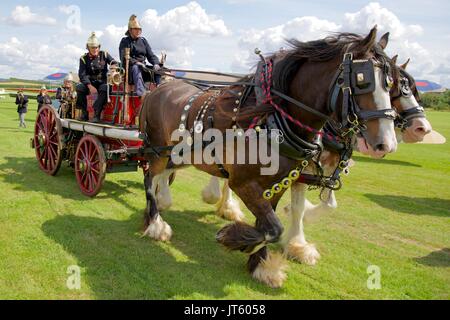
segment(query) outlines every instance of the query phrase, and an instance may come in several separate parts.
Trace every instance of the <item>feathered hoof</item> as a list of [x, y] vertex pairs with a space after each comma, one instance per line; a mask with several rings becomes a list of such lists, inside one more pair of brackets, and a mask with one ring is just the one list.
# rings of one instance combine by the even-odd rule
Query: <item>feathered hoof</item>
[[216, 213], [218, 216], [230, 221], [242, 221], [244, 217], [244, 215], [241, 210], [238, 201], [234, 199], [229, 199], [231, 200], [226, 201], [217, 209]]
[[206, 188], [202, 190], [202, 201], [208, 204], [217, 204], [221, 197], [220, 190], [220, 188], [218, 192], [213, 190], [209, 188]]
[[255, 279], [267, 285], [272, 288], [280, 288], [283, 284], [287, 277], [286, 272], [287, 266], [286, 261], [282, 254], [278, 253], [272, 254], [274, 253], [269, 252], [266, 259], [261, 261], [253, 272], [252, 275]]
[[300, 262], [300, 263], [312, 266], [317, 264], [318, 260], [320, 259], [320, 255], [316, 248], [314, 244], [309, 243], [304, 245], [297, 243], [290, 243], [288, 246], [287, 251], [289, 258]]
[[168, 224], [158, 215], [157, 219], [150, 224], [147, 228], [144, 233], [144, 236], [148, 236], [154, 240], [166, 242], [170, 240], [172, 236], [172, 230], [169, 224]]

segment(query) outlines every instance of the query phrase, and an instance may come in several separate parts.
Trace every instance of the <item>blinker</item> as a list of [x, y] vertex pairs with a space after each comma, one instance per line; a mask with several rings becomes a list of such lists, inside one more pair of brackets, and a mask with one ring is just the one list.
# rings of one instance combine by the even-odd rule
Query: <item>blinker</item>
[[374, 66], [372, 60], [354, 60], [351, 67], [352, 71], [351, 79], [352, 83], [353, 94], [358, 95], [367, 94], [375, 91], [375, 81]]

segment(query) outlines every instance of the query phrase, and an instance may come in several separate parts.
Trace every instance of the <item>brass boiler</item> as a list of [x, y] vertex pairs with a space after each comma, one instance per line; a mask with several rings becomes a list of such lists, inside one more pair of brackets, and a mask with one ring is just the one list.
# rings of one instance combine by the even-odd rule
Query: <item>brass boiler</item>
[[111, 102], [110, 95], [110, 86], [113, 85], [119, 86], [123, 81], [125, 70], [122, 68], [115, 67], [111, 67], [107, 75], [107, 80], [108, 84], [107, 89], [108, 102]]

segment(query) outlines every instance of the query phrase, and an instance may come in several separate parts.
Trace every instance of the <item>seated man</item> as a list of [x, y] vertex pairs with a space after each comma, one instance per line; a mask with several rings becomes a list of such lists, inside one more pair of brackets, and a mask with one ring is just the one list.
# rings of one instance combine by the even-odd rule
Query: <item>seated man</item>
[[[136, 94], [140, 97], [144, 96], [145, 90], [143, 72], [142, 67], [145, 67], [145, 63], [147, 59], [153, 66], [153, 70], [157, 71], [161, 69], [160, 62], [158, 58], [153, 52], [147, 40], [143, 37], [141, 37], [142, 29], [135, 15], [131, 15], [128, 26], [128, 30], [125, 35], [127, 36], [122, 39], [119, 48], [121, 62], [125, 67], [125, 48], [130, 48], [130, 64], [128, 72], [130, 81], [130, 84], [134, 84]], [[154, 82], [159, 85], [160, 75], [155, 74]]]
[[107, 79], [108, 65], [114, 65], [118, 63], [105, 51], [100, 51], [100, 42], [93, 31], [87, 42], [87, 48], [89, 52], [84, 55], [80, 58], [79, 72], [80, 84], [76, 87], [77, 95], [77, 108], [82, 110], [82, 114], [79, 120], [88, 121], [87, 100], [87, 94], [99, 94], [94, 104], [95, 115], [93, 121], [94, 122], [99, 122], [102, 110], [107, 100]]

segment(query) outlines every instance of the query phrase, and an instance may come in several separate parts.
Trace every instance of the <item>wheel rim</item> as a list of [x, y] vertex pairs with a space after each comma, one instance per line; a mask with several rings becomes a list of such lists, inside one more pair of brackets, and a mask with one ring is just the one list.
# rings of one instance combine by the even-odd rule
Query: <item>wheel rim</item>
[[78, 145], [75, 157], [75, 171], [78, 184], [82, 193], [88, 196], [92, 197], [98, 194], [101, 189], [105, 176], [105, 158], [102, 145], [96, 137], [88, 135], [81, 139]]
[[35, 124], [34, 139], [34, 144], [37, 161], [41, 170], [50, 175], [55, 175], [58, 171], [60, 167], [62, 158], [61, 153], [62, 149], [61, 138], [62, 130], [56, 114], [52, 107], [44, 106], [39, 111]]

